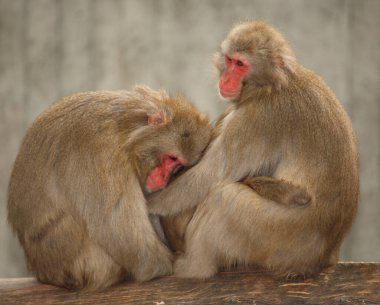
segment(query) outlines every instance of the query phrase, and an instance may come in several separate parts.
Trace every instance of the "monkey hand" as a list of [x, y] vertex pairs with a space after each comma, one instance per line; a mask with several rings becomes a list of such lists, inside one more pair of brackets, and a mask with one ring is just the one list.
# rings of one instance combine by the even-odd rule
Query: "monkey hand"
[[261, 196], [268, 199], [287, 206], [304, 206], [310, 204], [311, 200], [310, 194], [304, 189], [291, 183], [286, 181], [264, 176], [257, 177], [252, 177], [246, 178], [243, 182], [250, 187]]

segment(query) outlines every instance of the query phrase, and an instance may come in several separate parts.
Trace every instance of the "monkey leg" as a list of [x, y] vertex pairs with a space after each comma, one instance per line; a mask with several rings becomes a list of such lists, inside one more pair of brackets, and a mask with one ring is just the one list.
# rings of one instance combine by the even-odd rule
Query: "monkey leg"
[[91, 221], [78, 218], [74, 219], [69, 212], [51, 212], [43, 218], [48, 220], [34, 228], [31, 235], [25, 238], [26, 257], [30, 268], [41, 282], [48, 283], [72, 289], [85, 289], [92, 290], [105, 288], [122, 280], [128, 271], [137, 281], [144, 281], [160, 275], [172, 273], [172, 254], [159, 240], [150, 222], [144, 203], [134, 206], [125, 202], [121, 199], [111, 214], [102, 213], [105, 217], [101, 220], [93, 215]]
[[138, 281], [146, 281], [158, 276], [172, 274], [173, 255], [170, 251], [159, 238], [153, 227], [149, 217], [144, 198], [140, 192], [134, 193], [132, 189], [130, 192], [124, 194], [115, 202], [111, 212], [99, 221], [88, 222], [91, 238], [109, 254], [117, 263], [125, 268]]
[[35, 273], [38, 280], [44, 283], [48, 283], [74, 290], [81, 289], [91, 290], [102, 289], [121, 281], [126, 275], [125, 269], [114, 261], [104, 250], [91, 241], [85, 229], [80, 225], [67, 213], [58, 212], [52, 215], [47, 223], [43, 225], [27, 238], [26, 255], [30, 269]]
[[92, 291], [104, 289], [112, 285], [120, 282], [126, 277], [126, 273], [125, 269], [115, 262], [103, 249], [89, 241], [83, 247], [81, 254], [74, 260], [71, 266], [67, 266], [63, 271], [64, 277], [64, 287], [71, 289], [80, 289]]
[[175, 262], [174, 269], [175, 274], [181, 277], [206, 278], [215, 274], [219, 267], [240, 264], [244, 265], [251, 264], [263, 266], [282, 276], [298, 274], [309, 274], [319, 270], [321, 257], [324, 245], [321, 236], [315, 232], [315, 225], [312, 220], [305, 223], [304, 219], [311, 219], [310, 209], [288, 209], [260, 196], [245, 185], [240, 183], [220, 183], [212, 188], [207, 197], [198, 207], [188, 226], [185, 237], [186, 252]]
[[136, 265], [130, 265], [130, 270], [135, 279], [140, 282], [147, 281], [153, 278], [161, 276], [166, 275], [172, 274], [173, 262], [173, 256], [167, 247], [162, 244], [160, 240], [155, 236], [156, 240], [142, 250], [139, 250], [139, 254], [130, 260]]
[[[147, 214], [145, 215], [135, 216], [139, 218], [134, 219], [135, 228], [130, 227], [130, 231], [127, 237], [129, 246], [132, 247], [132, 251], [128, 264], [129, 266], [128, 271], [130, 271], [136, 280], [142, 282], [160, 276], [172, 274], [173, 260], [173, 255], [160, 239], [152, 226]], [[137, 224], [136, 219], [138, 219], [139, 224]]]
[[[216, 185], [209, 193], [207, 197], [197, 208], [187, 227], [185, 235], [185, 253], [178, 258], [174, 265], [174, 273], [179, 277], [204, 279], [213, 276], [218, 270], [220, 256], [222, 250], [216, 241], [220, 239], [221, 235], [226, 233], [223, 227], [224, 220], [219, 223], [218, 216], [212, 212], [214, 202], [218, 202], [222, 199], [223, 193], [219, 191], [223, 188], [221, 185]], [[217, 214], [222, 211], [216, 210]]]
[[258, 176], [256, 177], [251, 177], [247, 178], [242, 182], [253, 189], [258, 194], [263, 197], [281, 204], [291, 206], [303, 206], [309, 204], [311, 201], [311, 197], [306, 190], [289, 182], [270, 177], [264, 176]]

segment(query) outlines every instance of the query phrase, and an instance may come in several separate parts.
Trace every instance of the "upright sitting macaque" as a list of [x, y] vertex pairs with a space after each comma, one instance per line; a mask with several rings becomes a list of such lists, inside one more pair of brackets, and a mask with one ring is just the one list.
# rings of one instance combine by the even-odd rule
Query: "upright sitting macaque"
[[[174, 248], [184, 248], [185, 252], [175, 263], [174, 273], [182, 277], [207, 278], [215, 274], [219, 267], [237, 264], [253, 264], [262, 266], [281, 276], [309, 275], [337, 262], [342, 241], [352, 225], [357, 208], [359, 182], [358, 175], [357, 146], [350, 120], [338, 100], [321, 78], [298, 63], [285, 39], [273, 28], [262, 22], [247, 22], [236, 25], [223, 42], [215, 61], [220, 74], [219, 89], [222, 96], [230, 100], [232, 105], [223, 115], [216, 131], [216, 135], [200, 162], [176, 179], [167, 188], [151, 197], [147, 203], [151, 212], [167, 217], [179, 212], [178, 218], [170, 219], [164, 225]], [[305, 205], [280, 204], [287, 189], [296, 189], [311, 200], [299, 200]], [[180, 240], [185, 233], [184, 245]]]

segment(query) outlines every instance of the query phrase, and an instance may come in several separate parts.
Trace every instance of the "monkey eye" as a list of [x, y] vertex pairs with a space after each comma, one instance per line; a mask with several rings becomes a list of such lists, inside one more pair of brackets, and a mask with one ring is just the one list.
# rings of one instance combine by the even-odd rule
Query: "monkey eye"
[[244, 64], [241, 60], [237, 60], [236, 63], [236, 65], [241, 67], [245, 65]]
[[233, 60], [228, 56], [226, 54], [225, 59], [226, 57], [227, 62], [231, 62]]

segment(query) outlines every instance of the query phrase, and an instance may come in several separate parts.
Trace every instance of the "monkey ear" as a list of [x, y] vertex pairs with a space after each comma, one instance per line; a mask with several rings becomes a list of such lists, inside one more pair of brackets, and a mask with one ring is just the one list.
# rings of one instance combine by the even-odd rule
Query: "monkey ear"
[[284, 68], [285, 64], [285, 62], [283, 56], [279, 55], [281, 54], [276, 54], [274, 57], [275, 64], [279, 67], [282, 68]]
[[148, 125], [153, 126], [165, 125], [169, 120], [168, 114], [163, 110], [161, 110], [152, 114], [148, 115]]
[[283, 54], [278, 53], [274, 55], [274, 61], [276, 66], [282, 69], [286, 69], [290, 71], [293, 71], [294, 58], [291, 56], [284, 54]]

